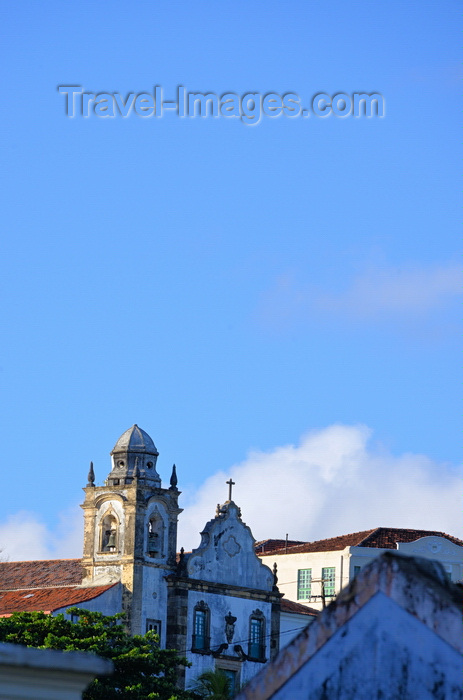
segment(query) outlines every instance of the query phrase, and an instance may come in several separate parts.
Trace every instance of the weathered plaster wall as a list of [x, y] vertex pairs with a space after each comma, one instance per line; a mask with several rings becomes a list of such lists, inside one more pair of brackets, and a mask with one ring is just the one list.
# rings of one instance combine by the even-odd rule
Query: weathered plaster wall
[[[84, 506], [85, 521], [84, 550], [83, 564], [87, 573], [84, 580], [86, 584], [111, 582], [120, 579], [122, 586], [122, 610], [127, 614], [127, 626], [133, 634], [145, 634], [148, 620], [161, 623], [161, 644], [166, 643], [167, 595], [165, 577], [175, 569], [177, 517], [181, 510], [177, 506], [178, 492], [174, 489], [165, 489], [133, 479], [132, 483], [118, 486], [90, 487], [85, 488], [86, 498]], [[101, 524], [109, 512], [116, 517], [118, 523], [117, 546], [114, 552], [101, 551]], [[149, 519], [156, 516], [158, 550], [149, 552]]]
[[327, 643], [278, 691], [271, 696], [272, 700], [339, 700], [371, 700], [376, 697], [385, 700], [409, 700], [415, 698], [422, 700], [458, 700], [462, 698], [461, 679], [462, 660], [460, 654], [432, 631], [383, 594], [378, 593], [352, 618], [329, 639]]

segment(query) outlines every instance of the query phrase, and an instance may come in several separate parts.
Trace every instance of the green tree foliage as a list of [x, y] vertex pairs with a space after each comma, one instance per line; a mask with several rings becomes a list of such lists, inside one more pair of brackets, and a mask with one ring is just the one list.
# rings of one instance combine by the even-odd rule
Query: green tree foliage
[[157, 636], [153, 631], [143, 635], [130, 636], [120, 622], [123, 614], [109, 616], [77, 608], [69, 608], [68, 612], [78, 619], [73, 623], [62, 614], [53, 616], [40, 612], [19, 612], [7, 618], [0, 618], [0, 641], [40, 648], [46, 648], [67, 651], [85, 651], [113, 661], [115, 668], [114, 675], [97, 677], [83, 694], [83, 700], [191, 700], [191, 693], [176, 689], [177, 665], [189, 665], [186, 659], [178, 656], [175, 650], [159, 649]]
[[198, 676], [191, 689], [196, 697], [202, 700], [230, 700], [232, 697], [231, 680], [220, 670], [207, 671]]

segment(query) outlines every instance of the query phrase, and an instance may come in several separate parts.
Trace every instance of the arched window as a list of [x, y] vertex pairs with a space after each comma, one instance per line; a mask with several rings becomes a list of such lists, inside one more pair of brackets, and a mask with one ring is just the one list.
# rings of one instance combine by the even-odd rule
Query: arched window
[[256, 609], [250, 617], [249, 630], [248, 655], [249, 659], [259, 661], [265, 661], [265, 618], [262, 611]]
[[192, 651], [201, 652], [205, 652], [209, 650], [210, 646], [210, 638], [209, 634], [210, 626], [210, 610], [203, 600], [194, 607], [193, 630]]
[[105, 552], [117, 552], [119, 547], [118, 538], [118, 521], [114, 514], [110, 510], [104, 517], [101, 522], [100, 545], [100, 551]]

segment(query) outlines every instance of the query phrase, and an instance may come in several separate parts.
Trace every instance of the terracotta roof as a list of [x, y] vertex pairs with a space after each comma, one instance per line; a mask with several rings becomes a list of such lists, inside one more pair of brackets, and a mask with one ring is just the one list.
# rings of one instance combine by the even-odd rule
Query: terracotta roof
[[267, 539], [255, 543], [254, 547], [256, 553], [269, 553], [278, 549], [285, 548], [287, 543], [288, 547], [289, 546], [304, 544], [304, 541], [296, 540], [288, 540], [286, 543], [286, 539]]
[[286, 612], [302, 614], [308, 615], [314, 617], [318, 615], [320, 611], [302, 604], [283, 598], [281, 600], [281, 611]]
[[69, 586], [82, 584], [83, 573], [80, 559], [69, 559], [67, 560], [48, 560], [13, 562], [6, 562], [0, 563], [0, 590], [14, 590], [30, 588]]
[[117, 584], [114, 583], [109, 585], [89, 587], [83, 588], [75, 586], [66, 586], [54, 588], [50, 587], [25, 589], [0, 593], [0, 616], [5, 616], [13, 613], [23, 611], [43, 611], [49, 613], [60, 608], [79, 604], [97, 597]]
[[369, 547], [373, 547], [391, 549], [396, 549], [396, 542], [413, 542], [423, 537], [433, 536], [442, 537], [447, 539], [456, 545], [463, 546], [463, 541], [455, 537], [440, 531], [433, 531], [410, 529], [388, 528], [377, 528], [373, 533], [362, 542], [360, 546]]
[[287, 549], [285, 547], [269, 552], [255, 552], [262, 556], [269, 554], [276, 554], [280, 555], [289, 554], [343, 550], [347, 546], [356, 546], [391, 549], [397, 549], [397, 542], [413, 542], [423, 537], [432, 536], [444, 537], [455, 544], [463, 547], [463, 541], [455, 537], [439, 531], [379, 527], [373, 529], [321, 540], [312, 542], [308, 542], [298, 545], [292, 546]]

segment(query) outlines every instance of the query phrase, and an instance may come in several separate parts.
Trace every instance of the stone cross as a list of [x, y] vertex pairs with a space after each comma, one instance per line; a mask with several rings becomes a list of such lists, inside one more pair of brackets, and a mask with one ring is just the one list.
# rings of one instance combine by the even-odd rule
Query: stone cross
[[229, 486], [229, 496], [228, 500], [231, 501], [232, 499], [232, 486], [236, 484], [235, 483], [230, 477], [230, 480], [226, 482]]

